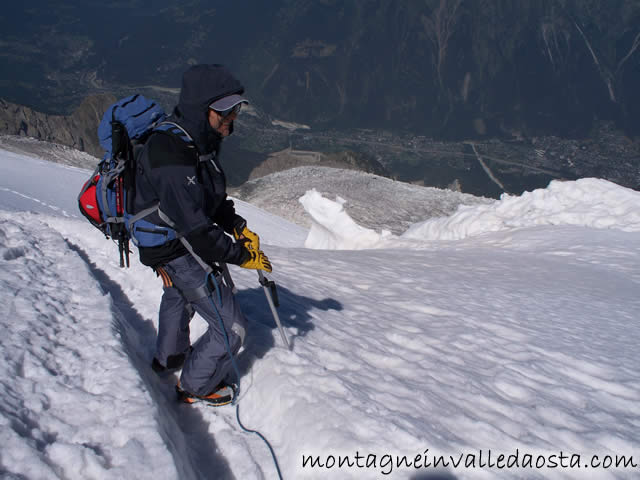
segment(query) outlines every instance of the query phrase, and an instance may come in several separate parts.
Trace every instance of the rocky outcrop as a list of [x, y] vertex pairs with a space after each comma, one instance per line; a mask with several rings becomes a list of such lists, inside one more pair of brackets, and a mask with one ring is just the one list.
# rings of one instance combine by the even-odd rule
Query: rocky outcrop
[[100, 158], [104, 152], [99, 144], [96, 132], [103, 113], [116, 99], [113, 95], [102, 94], [87, 97], [70, 116], [50, 115], [36, 111], [28, 107], [11, 103], [0, 98], [0, 134], [25, 136], [63, 145], [85, 152]]

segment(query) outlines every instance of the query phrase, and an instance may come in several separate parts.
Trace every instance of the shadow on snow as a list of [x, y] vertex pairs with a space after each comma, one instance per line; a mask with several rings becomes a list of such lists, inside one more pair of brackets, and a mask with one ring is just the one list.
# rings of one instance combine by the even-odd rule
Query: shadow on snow
[[96, 266], [81, 248], [67, 240], [69, 247], [79, 255], [86, 263], [103, 290], [111, 296], [114, 308], [113, 313], [114, 330], [121, 337], [124, 348], [158, 408], [156, 419], [161, 428], [160, 434], [172, 455], [180, 479], [195, 479], [207, 478], [212, 472], [216, 472], [216, 477], [222, 480], [234, 478], [227, 460], [220, 454], [213, 437], [208, 430], [209, 425], [199, 410], [178, 402], [175, 393], [175, 377], [159, 378], [150, 367], [155, 347], [156, 331], [153, 321], [142, 318], [119, 284], [115, 282], [102, 270]]
[[[239, 290], [236, 297], [248, 321], [248, 326], [244, 349], [238, 356], [238, 366], [243, 377], [249, 370], [256, 360], [264, 357], [267, 352], [273, 348], [286, 348], [277, 330], [277, 326], [262, 287]], [[335, 300], [330, 298], [319, 300], [299, 295], [278, 284], [277, 288], [280, 305], [277, 310], [282, 325], [294, 352], [296, 340], [305, 336], [315, 328], [313, 321], [318, 317], [313, 315], [312, 311], [342, 310], [342, 304]], [[295, 329], [297, 333], [291, 334], [291, 329]]]
[[[172, 376], [162, 379], [151, 370], [150, 365], [154, 352], [157, 332], [154, 323], [140, 315], [119, 284], [114, 281], [90, 259], [84, 250], [67, 240], [68, 246], [83, 259], [102, 288], [112, 298], [114, 330], [120, 337], [132, 364], [137, 370], [158, 408], [157, 420], [162, 429], [160, 433], [173, 457], [180, 479], [206, 478], [212, 472], [216, 471], [216, 478], [222, 480], [234, 478], [228, 463], [218, 452], [214, 439], [208, 430], [208, 423], [198, 409], [186, 406], [176, 401], [174, 386], [176, 378]], [[274, 332], [277, 327], [262, 287], [240, 290], [236, 296], [249, 323], [244, 349], [237, 358], [241, 375], [247, 374], [256, 360], [264, 357], [269, 350], [277, 346], [285, 349], [279, 334]], [[296, 329], [296, 334], [287, 333], [293, 350], [297, 339], [303, 337], [314, 328], [313, 320], [317, 318], [311, 311], [343, 310], [342, 304], [331, 298], [317, 300], [299, 295], [284, 287], [278, 286], [279, 307], [278, 312], [283, 327], [289, 330]]]

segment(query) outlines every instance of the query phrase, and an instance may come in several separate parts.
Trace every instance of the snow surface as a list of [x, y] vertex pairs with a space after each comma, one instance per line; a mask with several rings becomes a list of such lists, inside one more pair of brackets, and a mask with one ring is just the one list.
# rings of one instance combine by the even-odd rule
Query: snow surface
[[[259, 234], [273, 265], [281, 301], [280, 316], [294, 347], [291, 352], [284, 349], [254, 272], [232, 267], [240, 302], [251, 324], [245, 346], [238, 359], [243, 376], [239, 415], [246, 426], [261, 432], [271, 441], [286, 479], [323, 478], [637, 478], [640, 474], [640, 328], [640, 245], [638, 193], [599, 179], [566, 183], [488, 204], [461, 208], [448, 219], [431, 219], [398, 236], [363, 228], [348, 218], [342, 204], [310, 191], [303, 201], [314, 222], [309, 231], [240, 201], [237, 207]], [[118, 269], [116, 247], [72, 210], [76, 193], [89, 173], [0, 151], [0, 300], [2, 307], [0, 347], [0, 477], [10, 479], [228, 479], [277, 479], [269, 451], [257, 436], [241, 432], [232, 407], [187, 406], [175, 402], [172, 381], [158, 378], [150, 369], [162, 282], [134, 259], [130, 270]], [[581, 454], [579, 468], [523, 467], [523, 455], [561, 455]], [[462, 466], [439, 470], [396, 464], [396, 455], [422, 466], [439, 455], [464, 455]], [[635, 468], [585, 468], [595, 453], [601, 461], [608, 455], [634, 455]], [[492, 456], [519, 454], [520, 468], [479, 468], [477, 455]], [[302, 468], [303, 455], [319, 455], [328, 466]], [[361, 459], [353, 467], [332, 465], [330, 455]], [[194, 340], [204, 329], [197, 316], [191, 333]], [[476, 468], [462, 468], [469, 455], [476, 455]]]
[[586, 178], [570, 182], [552, 181], [547, 188], [524, 193], [518, 197], [503, 195], [501, 199], [488, 204], [459, 205], [458, 210], [451, 216], [430, 219], [413, 224], [403, 235], [396, 236], [385, 230], [379, 232], [356, 224], [345, 209], [346, 200], [339, 197], [334, 201], [329, 200], [314, 189], [306, 192], [299, 200], [313, 220], [310, 233], [305, 243], [308, 248], [331, 249], [352, 249], [394, 247], [404, 245], [419, 247], [413, 241], [420, 243], [436, 240], [457, 240], [490, 233], [544, 225], [571, 225], [604, 229], [615, 229], [628, 232], [640, 232], [640, 192], [620, 187], [606, 180]]
[[7, 151], [66, 165], [73, 166], [81, 168], [94, 169], [98, 163], [99, 159], [87, 153], [66, 146], [37, 139], [30, 137], [14, 135], [0, 135], [0, 149]]

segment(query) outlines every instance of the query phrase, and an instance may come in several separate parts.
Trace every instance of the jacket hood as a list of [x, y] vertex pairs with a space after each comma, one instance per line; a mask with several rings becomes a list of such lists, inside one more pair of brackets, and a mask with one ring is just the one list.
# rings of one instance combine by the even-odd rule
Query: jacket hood
[[201, 154], [206, 154], [218, 149], [221, 139], [219, 133], [212, 128], [208, 121], [208, 108], [211, 103], [223, 97], [233, 94], [240, 94], [244, 93], [244, 87], [231, 73], [226, 67], [218, 64], [201, 64], [189, 68], [183, 75], [179, 101], [174, 113], [176, 121], [181, 124], [193, 138]]

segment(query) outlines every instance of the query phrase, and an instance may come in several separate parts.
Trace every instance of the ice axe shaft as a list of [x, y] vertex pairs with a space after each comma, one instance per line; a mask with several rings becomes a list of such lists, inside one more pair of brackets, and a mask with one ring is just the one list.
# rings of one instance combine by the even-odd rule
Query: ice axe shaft
[[[262, 286], [266, 296], [267, 300], [284, 343], [288, 350], [292, 350], [287, 337], [281, 324], [279, 316], [276, 308], [279, 304], [275, 282], [267, 279], [263, 274], [261, 270], [258, 270], [259, 281]], [[234, 294], [238, 291], [237, 290], [231, 277], [228, 267], [226, 263], [220, 263], [220, 264], [225, 282], [229, 288], [231, 288]]]
[[[262, 286], [266, 296], [268, 302], [276, 323], [281, 335], [283, 342], [286, 346], [288, 350], [291, 350], [290, 344], [282, 326], [280, 320], [276, 307], [277, 299], [277, 293], [275, 289], [275, 283], [272, 281], [265, 278], [261, 270], [258, 270], [259, 281]], [[276, 294], [276, 298], [274, 303], [274, 298], [272, 294], [272, 290]]]

